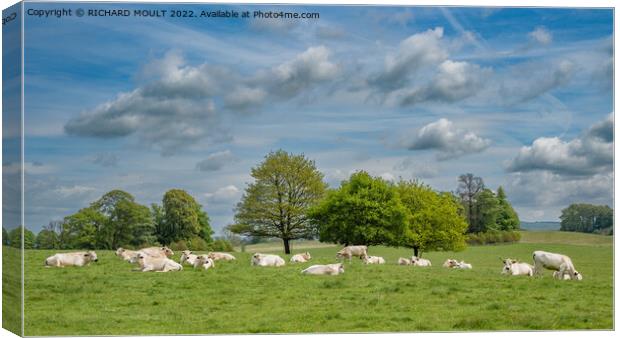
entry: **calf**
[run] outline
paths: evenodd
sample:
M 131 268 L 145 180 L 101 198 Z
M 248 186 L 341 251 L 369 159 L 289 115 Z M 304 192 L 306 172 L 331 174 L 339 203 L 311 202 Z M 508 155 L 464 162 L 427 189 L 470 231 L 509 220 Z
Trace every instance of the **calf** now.
M 215 261 L 220 260 L 224 260 L 229 261 L 237 259 L 232 255 L 232 254 L 220 252 L 209 252 L 208 255 L 208 257 Z
M 290 262 L 296 262 L 303 263 L 309 261 L 311 258 L 311 256 L 309 252 L 305 252 L 305 253 L 293 255 L 290 260 Z
M 363 256 L 362 259 L 365 265 L 366 264 L 385 264 L 385 260 L 383 257 L 375 256 Z
M 351 263 L 351 258 L 354 256 L 358 257 L 361 259 L 365 256 L 367 256 L 367 246 L 361 245 L 359 246 L 347 246 L 344 248 L 337 252 L 336 257 L 338 259 L 348 258 Z
M 180 262 L 181 264 L 185 264 L 186 263 L 190 265 L 194 265 L 194 263 L 198 257 L 199 256 L 194 254 L 189 250 L 184 250 L 180 258 Z
M 582 280 L 582 275 L 577 271 L 576 271 L 572 262 L 571 258 L 563 254 L 553 253 L 542 251 L 533 251 L 534 269 L 534 274 L 542 274 L 542 268 L 556 271 L 559 273 L 553 276 L 559 279 L 564 278 L 565 275 L 569 275 L 572 280 Z
M 168 258 L 162 257 L 152 257 L 142 252 L 137 255 L 137 262 L 142 272 L 154 271 L 158 272 L 179 271 L 183 269 L 182 265 Z
M 502 260 L 504 266 L 502 270 L 502 274 L 507 274 L 515 276 L 518 275 L 522 275 L 533 276 L 533 266 L 529 264 L 520 262 L 516 260 L 511 259 L 507 258 Z
M 411 265 L 412 263 L 410 259 L 400 257 L 398 260 L 398 264 L 401 265 Z
M 277 267 L 285 265 L 285 261 L 280 256 L 274 255 L 269 255 L 265 254 L 255 253 L 252 258 L 251 265 L 260 266 L 273 266 Z
M 48 257 L 45 261 L 45 267 L 51 267 L 80 266 L 89 265 L 91 261 L 97 262 L 98 260 L 96 253 L 93 251 L 89 251 L 85 252 L 58 253 L 52 256 Z
M 431 261 L 426 259 L 421 258 L 414 256 L 413 255 L 411 259 L 412 265 L 420 267 L 428 267 L 432 266 Z
M 206 270 L 215 266 L 214 260 L 208 257 L 208 255 L 199 255 L 195 260 L 193 264 L 194 268 L 202 268 Z
M 302 274 L 323 275 L 336 275 L 344 273 L 344 268 L 342 263 L 336 263 L 338 264 L 318 265 L 314 265 L 309 267 L 301 272 Z

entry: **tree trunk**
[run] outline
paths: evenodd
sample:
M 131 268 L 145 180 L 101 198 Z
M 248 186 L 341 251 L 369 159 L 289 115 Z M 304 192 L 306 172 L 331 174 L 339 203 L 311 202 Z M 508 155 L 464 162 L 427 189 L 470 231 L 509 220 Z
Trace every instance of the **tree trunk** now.
M 290 254 L 290 246 L 289 239 L 283 239 L 285 254 Z
M 416 257 L 420 257 L 418 256 L 419 252 L 419 247 L 413 247 L 414 255 Z

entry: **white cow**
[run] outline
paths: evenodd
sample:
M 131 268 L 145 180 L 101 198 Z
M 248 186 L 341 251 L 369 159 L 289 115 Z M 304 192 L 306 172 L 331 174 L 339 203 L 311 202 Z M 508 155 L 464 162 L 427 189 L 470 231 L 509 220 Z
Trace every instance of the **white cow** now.
M 504 264 L 502 271 L 502 274 L 506 274 L 514 276 L 519 275 L 533 276 L 533 271 L 534 267 L 532 265 L 508 258 L 501 260 Z
M 304 274 L 321 275 L 336 275 L 344 273 L 344 268 L 342 263 L 336 263 L 338 264 L 319 265 L 315 265 L 311 266 L 306 269 L 300 272 Z
M 453 268 L 462 269 L 471 269 L 474 267 L 471 264 L 467 263 L 463 262 L 465 261 L 459 261 L 461 262 L 457 262 L 457 265 Z
M 116 251 L 115 255 L 122 258 L 122 259 L 131 263 L 134 263 L 136 259 L 135 257 L 138 253 L 138 251 L 130 250 L 119 247 Z
M 572 260 L 568 256 L 561 254 L 542 251 L 533 251 L 534 269 L 534 274 L 542 274 L 542 268 L 556 271 L 559 273 L 554 275 L 554 277 L 563 279 L 565 275 L 569 275 L 572 280 L 582 280 L 582 276 L 579 272 L 575 270 Z
M 366 256 L 366 255 L 362 257 L 364 264 L 385 264 L 385 260 L 383 257 L 377 256 Z
M 194 263 L 198 257 L 198 255 L 194 254 L 189 250 L 184 250 L 180 258 L 180 262 L 181 264 L 185 264 L 186 263 L 190 265 L 194 265 Z
M 347 246 L 337 252 L 336 257 L 338 259 L 348 258 L 351 263 L 351 258 L 354 256 L 358 257 L 361 259 L 365 256 L 367 256 L 367 250 L 368 250 L 367 246 L 362 245 L 358 246 Z
M 252 258 L 251 265 L 260 266 L 273 266 L 277 267 L 285 265 L 285 261 L 280 256 L 276 255 L 271 255 L 265 254 L 255 253 Z
M 411 265 L 412 263 L 410 259 L 406 258 L 399 257 L 398 262 L 399 265 Z
M 202 268 L 206 270 L 210 268 L 214 268 L 215 266 L 214 260 L 208 257 L 208 255 L 199 255 L 195 260 L 193 264 L 194 268 Z
M 141 252 L 149 256 L 154 257 L 170 257 L 174 255 L 174 252 L 169 248 L 165 246 L 163 247 L 153 247 L 143 248 L 139 250 Z
M 448 268 L 454 268 L 458 265 L 458 261 L 454 259 L 447 259 L 443 264 L 442 266 Z
M 311 256 L 309 252 L 304 252 L 306 253 L 297 254 L 293 255 L 290 260 L 290 262 L 294 262 L 303 263 L 309 261 L 311 258 Z
M 154 271 L 158 272 L 179 271 L 183 269 L 182 265 L 168 258 L 164 257 L 153 257 L 141 252 L 137 256 L 137 262 L 142 272 Z
M 215 261 L 220 260 L 224 260 L 229 261 L 237 259 L 231 254 L 222 252 L 209 252 L 208 255 L 208 257 Z
M 554 271 L 553 273 L 553 277 L 557 279 L 566 280 L 570 280 L 571 278 L 569 274 L 560 275 L 560 272 L 558 271 Z
M 426 259 L 421 258 L 414 256 L 413 255 L 411 259 L 412 265 L 420 267 L 428 267 L 432 266 L 431 261 Z
M 80 266 L 89 265 L 91 261 L 97 262 L 98 260 L 96 253 L 93 251 L 89 251 L 85 252 L 58 253 L 52 256 L 48 257 L 45 261 L 45 267 L 51 267 Z

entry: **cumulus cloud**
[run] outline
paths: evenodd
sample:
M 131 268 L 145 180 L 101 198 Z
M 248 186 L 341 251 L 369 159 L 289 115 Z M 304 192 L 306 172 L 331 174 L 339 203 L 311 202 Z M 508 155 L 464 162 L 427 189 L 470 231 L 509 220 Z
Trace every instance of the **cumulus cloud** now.
M 210 154 L 206 159 L 201 161 L 196 164 L 196 168 L 201 171 L 216 171 L 221 169 L 228 164 L 232 163 L 237 160 L 232 153 L 228 150 L 224 150 L 226 151 L 222 151 Z
M 480 66 L 466 62 L 458 62 L 447 60 L 439 64 L 437 76 L 428 84 L 416 89 L 404 96 L 400 103 L 403 105 L 412 105 L 426 101 L 455 102 L 474 95 L 486 84 L 486 78 L 490 75 L 491 70 L 487 68 L 481 68 Z
M 541 26 L 542 27 L 538 27 L 533 31 L 529 33 L 528 32 L 528 36 L 532 42 L 543 45 L 547 45 L 551 43 L 553 39 L 551 32 L 549 32 L 546 28 Z
M 208 202 L 215 203 L 228 203 L 233 202 L 240 197 L 241 191 L 234 185 L 229 185 L 224 187 L 219 188 L 215 191 L 210 193 L 205 193 L 205 196 Z
M 118 158 L 115 154 L 109 153 L 99 153 L 94 156 L 91 161 L 95 164 L 99 165 L 103 167 L 112 167 L 116 166 L 118 162 Z
M 267 70 L 263 70 L 247 80 L 242 76 L 226 68 L 207 64 L 195 66 L 188 65 L 178 53 L 173 52 L 167 53 L 165 57 L 148 64 L 136 77 L 144 83 L 132 91 L 121 93 L 114 99 L 69 120 L 64 127 L 66 134 L 77 136 L 103 138 L 118 138 L 136 135 L 143 143 L 159 149 L 164 156 L 172 155 L 181 149 L 205 141 L 210 144 L 231 140 L 228 128 L 222 124 L 226 113 L 244 112 L 260 106 L 268 98 L 282 100 L 288 100 L 319 83 L 331 79 L 338 74 L 338 66 L 329 60 L 329 50 L 323 46 L 309 48 L 291 60 Z M 217 108 L 215 102 L 223 102 L 223 107 Z
M 525 146 L 520 149 L 516 157 L 506 164 L 506 169 L 510 172 L 525 172 L 541 170 L 561 175 L 589 175 L 611 171 L 613 164 L 613 117 L 611 113 L 605 120 L 595 124 L 578 137 L 569 141 L 565 141 L 557 137 L 544 137 L 538 138 L 529 146 Z
M 477 153 L 482 151 L 489 147 L 491 141 L 481 137 L 472 132 L 457 128 L 452 122 L 444 118 L 442 118 L 423 127 L 411 136 L 402 137 L 400 145 L 412 150 L 425 150 L 434 149 L 439 151 L 437 157 L 440 161 L 454 158 L 473 153 Z
M 402 88 L 408 84 L 411 76 L 421 69 L 436 65 L 447 59 L 448 53 L 441 44 L 441 40 L 443 36 L 443 27 L 439 27 L 415 34 L 402 41 L 395 55 L 388 55 L 385 60 L 384 70 L 379 74 L 372 76 L 368 81 L 371 86 L 380 91 L 387 92 Z

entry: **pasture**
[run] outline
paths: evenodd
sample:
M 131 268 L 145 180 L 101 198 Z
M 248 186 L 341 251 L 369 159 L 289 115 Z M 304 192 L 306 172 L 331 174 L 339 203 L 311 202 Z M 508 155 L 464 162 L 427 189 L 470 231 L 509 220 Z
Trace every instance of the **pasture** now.
M 594 241 L 588 235 L 572 234 L 570 244 L 552 239 L 565 233 L 523 233 L 523 243 L 505 245 L 469 247 L 463 252 L 430 252 L 423 255 L 434 263 L 430 269 L 396 265 L 397 257 L 410 257 L 410 250 L 382 247 L 369 247 L 369 254 L 386 257 L 387 265 L 364 265 L 357 259 L 345 264 L 345 274 L 337 276 L 307 276 L 299 272 L 308 265 L 334 263 L 336 247 L 314 247 L 307 249 L 313 257 L 309 263 L 290 264 L 286 255 L 287 266 L 279 268 L 250 267 L 251 248 L 236 253 L 237 262 L 216 262 L 216 267 L 207 271 L 185 267 L 184 271 L 165 273 L 143 273 L 131 271 L 133 266 L 120 260 L 110 251 L 98 251 L 99 262 L 83 268 L 43 268 L 43 261 L 52 251 L 27 250 L 25 258 L 25 335 L 97 335 L 339 332 L 402 332 L 425 331 L 602 329 L 613 329 L 613 256 L 612 237 L 598 237 Z M 498 257 L 512 257 L 531 263 L 531 252 L 538 249 L 568 254 L 584 277 L 582 282 L 553 280 L 548 270 L 543 278 L 511 277 L 500 275 L 502 265 Z M 440 267 L 448 256 L 473 264 L 474 270 L 452 270 Z M 175 253 L 174 259 L 178 261 L 180 253 Z

